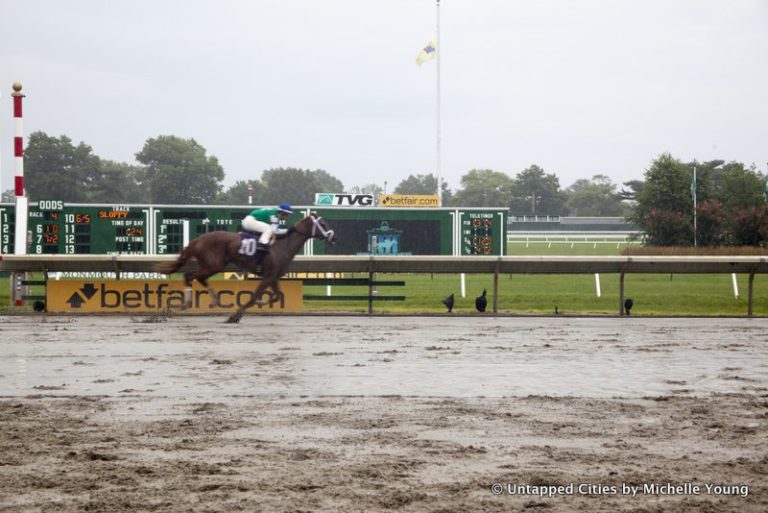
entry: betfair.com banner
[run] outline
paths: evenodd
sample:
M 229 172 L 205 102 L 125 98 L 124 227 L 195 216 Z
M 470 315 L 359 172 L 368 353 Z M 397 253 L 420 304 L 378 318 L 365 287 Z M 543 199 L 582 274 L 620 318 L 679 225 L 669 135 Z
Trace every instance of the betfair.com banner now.
M 192 307 L 181 311 L 184 301 L 184 281 L 151 280 L 48 280 L 46 290 L 47 311 L 58 313 L 163 313 L 170 310 L 176 313 L 203 313 L 232 312 L 249 302 L 254 295 L 259 282 L 254 280 L 209 281 L 212 288 L 219 293 L 219 306 L 214 305 L 212 298 L 208 291 L 195 282 L 192 297 Z M 289 312 L 303 311 L 303 285 L 301 281 L 280 281 L 281 292 L 277 301 L 268 306 L 255 305 L 248 311 Z M 260 299 L 265 301 L 269 298 L 265 293 Z
M 379 196 L 379 206 L 384 207 L 440 207 L 440 199 L 438 195 L 412 195 L 390 194 L 383 194 Z

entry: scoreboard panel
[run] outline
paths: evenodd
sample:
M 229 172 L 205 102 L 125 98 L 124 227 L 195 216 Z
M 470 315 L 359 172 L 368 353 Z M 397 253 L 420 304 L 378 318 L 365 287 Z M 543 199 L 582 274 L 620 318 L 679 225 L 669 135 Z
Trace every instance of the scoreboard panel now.
M 184 231 L 185 221 L 189 231 L 186 235 L 190 241 L 202 234 L 217 230 L 236 231 L 240 230 L 240 220 L 254 208 L 235 209 L 211 206 L 169 205 L 156 207 L 154 211 L 154 224 L 156 228 L 155 249 L 156 254 L 177 254 L 181 252 L 184 244 L 185 235 Z
M 0 204 L 0 254 L 14 254 L 15 223 L 15 206 L 12 204 Z
M 206 233 L 219 230 L 237 232 L 241 230 L 241 220 L 253 210 L 261 207 L 255 206 L 215 206 L 183 205 L 154 206 L 155 246 L 155 253 L 160 254 L 178 254 L 183 247 L 185 225 L 188 231 L 187 236 L 190 241 L 199 236 Z M 286 219 L 286 227 L 302 218 L 302 215 L 296 208 L 293 214 Z
M 506 209 L 492 208 L 465 209 L 443 208 L 315 208 L 317 212 L 326 219 L 336 233 L 338 240 L 336 245 L 326 247 L 321 241 L 314 241 L 314 254 L 370 255 L 503 255 L 505 249 L 507 213 Z
M 179 254 L 185 242 L 211 231 L 220 230 L 235 232 L 241 230 L 241 219 L 257 206 L 143 205 L 67 204 L 58 200 L 42 200 L 29 203 L 27 254 Z M 507 213 L 505 209 L 330 207 L 295 207 L 295 213 L 286 220 L 287 227 L 312 210 L 327 220 L 339 239 L 336 245 L 327 245 L 321 240 L 315 239 L 300 253 L 350 255 L 503 255 L 505 250 Z M 0 254 L 14 254 L 15 205 L 5 203 L 0 205 Z
M 92 232 L 93 242 L 107 244 L 109 243 L 110 236 L 114 236 L 114 248 L 106 253 L 129 254 L 145 254 L 149 253 L 150 208 L 146 208 L 126 206 L 115 206 L 108 208 L 100 208 L 96 213 L 96 218 L 92 226 Z
M 506 244 L 506 221 L 505 213 L 499 211 L 486 210 L 460 211 L 460 255 L 502 255 Z
M 131 206 L 76 204 L 68 204 L 55 200 L 43 200 L 29 205 L 28 232 L 32 236 L 27 250 L 27 254 L 148 254 L 149 207 Z

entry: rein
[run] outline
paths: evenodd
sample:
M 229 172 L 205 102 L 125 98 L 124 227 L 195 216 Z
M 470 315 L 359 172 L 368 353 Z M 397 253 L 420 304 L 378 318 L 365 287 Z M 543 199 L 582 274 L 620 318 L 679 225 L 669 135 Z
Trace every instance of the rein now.
M 294 230 L 300 234 L 309 237 L 316 237 L 318 232 L 322 235 L 325 240 L 328 240 L 334 236 L 334 230 L 330 229 L 326 231 L 319 222 L 321 218 L 320 217 L 310 216 L 312 220 L 313 225 L 311 234 L 305 233 L 297 229 Z

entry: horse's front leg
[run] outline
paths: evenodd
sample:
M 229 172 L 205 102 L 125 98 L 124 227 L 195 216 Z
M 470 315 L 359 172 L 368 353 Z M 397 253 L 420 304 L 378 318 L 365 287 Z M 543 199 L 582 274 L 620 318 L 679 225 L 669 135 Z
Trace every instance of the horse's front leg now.
M 248 306 L 252 306 L 252 304 L 257 304 L 260 306 L 264 306 L 271 305 L 275 301 L 275 297 L 277 297 L 278 283 L 277 279 L 270 279 L 266 280 L 263 280 L 254 294 L 252 301 Z M 260 299 L 263 294 L 269 290 L 267 289 L 271 289 L 269 292 L 269 296 L 268 300 L 264 301 Z
M 266 302 L 260 302 L 260 304 L 265 305 L 270 305 L 280 300 L 280 295 L 279 282 L 276 280 L 271 287 L 272 291 L 270 294 L 270 299 Z
M 256 304 L 262 305 L 271 303 L 274 293 L 272 293 L 269 302 L 264 302 L 257 300 L 264 292 L 268 288 L 276 289 L 273 280 L 262 280 L 249 301 L 235 312 L 231 314 L 227 321 L 229 323 L 237 323 L 242 317 L 245 310 Z
M 229 323 L 238 323 L 242 317 L 244 312 L 243 308 L 240 308 L 229 316 L 226 322 Z

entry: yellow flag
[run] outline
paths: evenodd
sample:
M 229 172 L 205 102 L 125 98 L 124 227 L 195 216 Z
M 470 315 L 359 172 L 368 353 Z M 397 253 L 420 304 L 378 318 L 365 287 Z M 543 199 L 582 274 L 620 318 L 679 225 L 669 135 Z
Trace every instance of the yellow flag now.
M 421 66 L 424 63 L 437 57 L 437 45 L 435 39 L 433 38 L 420 50 L 417 56 L 416 61 L 417 65 Z

